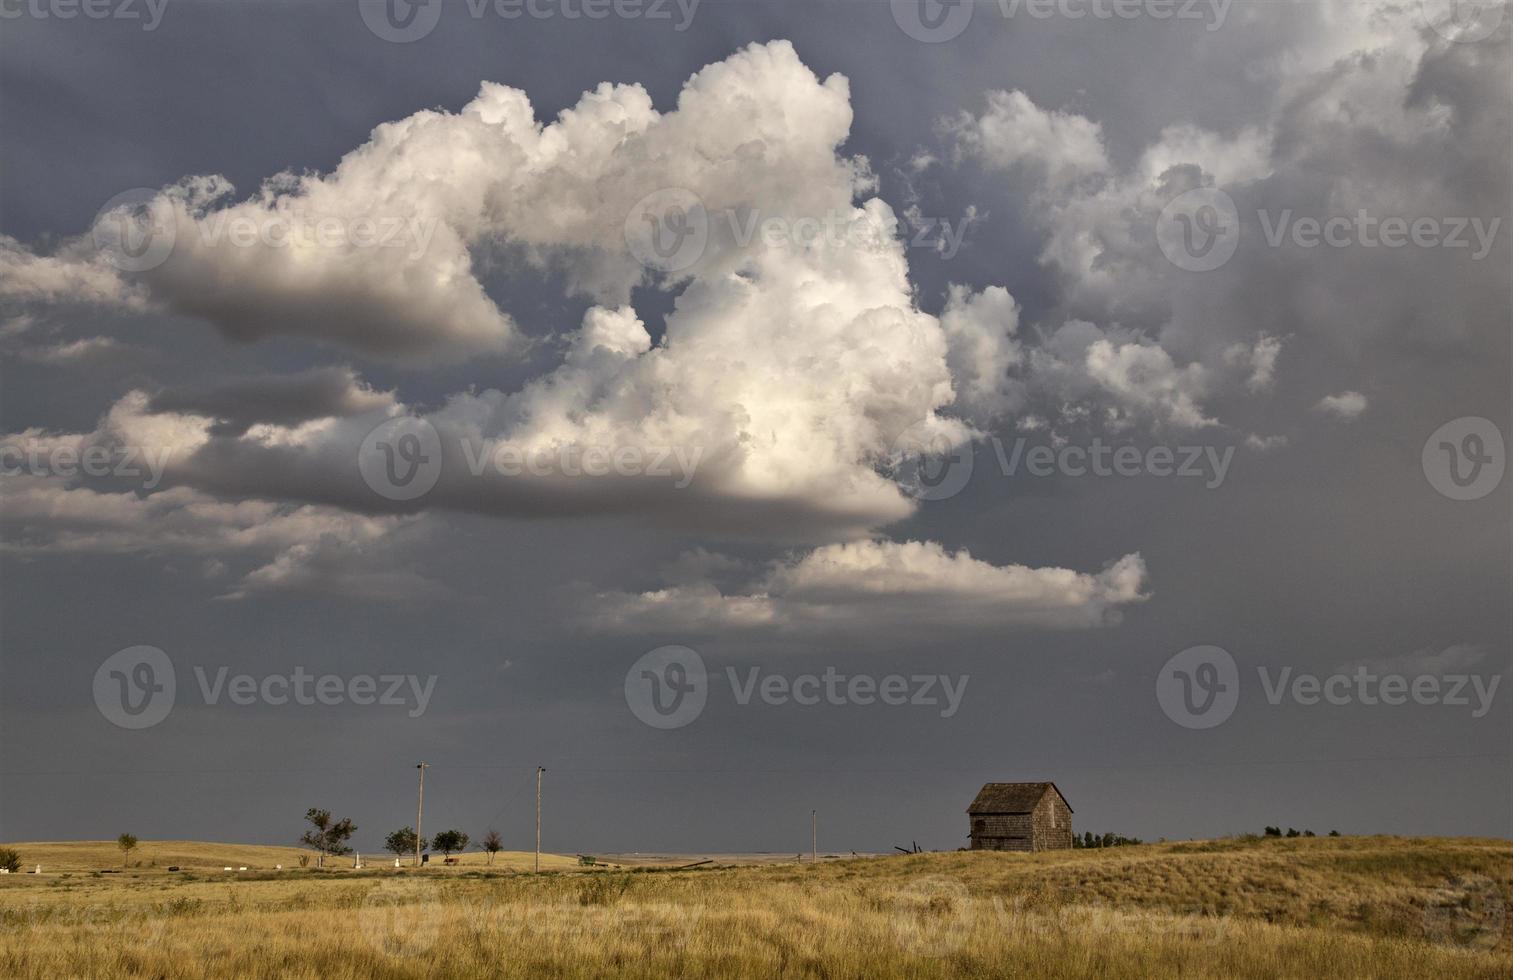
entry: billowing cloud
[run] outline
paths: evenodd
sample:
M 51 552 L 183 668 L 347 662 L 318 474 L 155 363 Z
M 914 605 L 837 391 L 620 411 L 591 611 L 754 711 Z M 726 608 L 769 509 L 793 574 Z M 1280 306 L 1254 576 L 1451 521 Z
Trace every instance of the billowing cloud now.
M 1345 391 L 1340 393 L 1325 396 L 1315 405 L 1316 410 L 1345 422 L 1352 422 L 1362 415 L 1368 406 L 1368 399 L 1362 394 L 1355 391 Z
M 352 416 L 392 407 L 393 396 L 376 392 L 361 383 L 350 368 L 319 368 L 293 374 L 264 376 L 165 390 L 152 395 L 146 409 L 153 414 L 177 414 L 210 418 L 216 423 L 211 432 L 218 435 L 241 435 L 257 423 L 289 428 L 307 421 Z
M 946 329 L 915 306 L 898 219 L 879 198 L 853 203 L 872 183 L 864 163 L 839 154 L 852 119 L 844 78 L 817 79 L 785 41 L 751 47 L 692 76 L 670 113 L 658 114 L 638 86 L 600 86 L 547 127 L 537 126 L 524 93 L 491 83 L 459 114 L 428 112 L 382 126 L 327 177 L 277 178 L 253 202 L 212 208 L 225 189 L 214 179 L 188 183 L 170 195 L 190 244 L 141 278 L 157 300 L 195 307 L 228 330 L 305 329 L 288 304 L 320 296 L 308 319 L 332 338 L 373 351 L 446 348 L 460 337 L 502 333 L 446 326 L 457 282 L 469 283 L 460 244 L 488 238 L 528 246 L 530 261 L 567 270 L 577 287 L 598 299 L 567 339 L 561 363 L 515 388 L 459 391 L 426 412 L 331 371 L 126 398 L 111 414 L 112 439 L 173 447 L 169 481 L 222 496 L 296 500 L 376 512 L 397 506 L 363 485 L 353 460 L 366 434 L 389 417 L 419 414 L 440 433 L 444 471 L 433 492 L 403 508 L 440 507 L 516 516 L 639 512 L 672 523 L 811 540 L 853 537 L 909 515 L 915 505 L 888 477 L 899 433 L 928 431 L 960 444 L 971 429 L 947 415 L 955 396 Z M 348 288 L 365 276 L 393 277 L 340 248 L 313 253 L 259 242 L 223 251 L 202 241 L 204 228 L 275 214 L 352 214 L 360 203 L 435 224 L 435 237 L 419 268 L 431 285 L 405 300 L 426 313 L 412 317 L 377 291 L 391 325 L 375 325 Z M 639 226 L 636 203 L 670 186 L 703 222 L 708 241 L 683 269 L 661 272 L 640 263 L 627 243 L 626 225 Z M 645 281 L 681 289 L 656 341 L 629 301 L 632 286 Z M 642 472 L 583 478 L 578 462 L 600 454 L 669 469 L 671 480 Z M 961 316 L 995 317 L 1000 331 L 1012 331 L 1013 300 L 1000 289 L 964 305 Z M 992 402 L 994 377 L 1013 360 L 1008 347 L 982 377 L 965 379 L 967 410 Z M 498 461 L 521 454 L 534 462 L 527 473 L 502 473 Z M 224 300 L 249 315 L 230 320 L 209 308 Z M 454 269 L 443 277 L 427 264 L 444 260 Z
M 871 540 L 825 546 L 800 556 L 774 562 L 759 577 L 727 592 L 709 578 L 685 576 L 667 587 L 638 593 L 613 592 L 596 595 L 589 612 L 594 627 L 603 631 L 702 634 L 755 629 L 787 633 L 862 632 L 881 635 L 903 629 L 975 629 L 987 627 L 1086 628 L 1117 623 L 1123 607 L 1148 599 L 1146 567 L 1138 554 L 1127 555 L 1092 574 L 1061 568 L 1032 568 L 1020 565 L 997 566 L 974 558 L 966 549 L 950 552 L 935 542 L 895 542 Z
M 1029 402 L 1037 415 L 1099 419 L 1141 406 L 1172 425 L 1225 421 L 1216 411 L 1276 390 L 1282 337 L 1311 365 L 1358 360 L 1366 348 L 1431 343 L 1439 347 L 1466 347 L 1501 324 L 1506 298 L 1507 236 L 1496 229 L 1510 209 L 1505 155 L 1511 132 L 1502 83 L 1508 73 L 1508 28 L 1480 43 L 1460 43 L 1426 27 L 1419 5 L 1325 4 L 1316 23 L 1248 67 L 1272 94 L 1260 110 L 1216 131 L 1176 119 L 1132 155 L 1110 153 L 1098 119 L 1036 104 L 1021 92 L 990 92 L 976 112 L 951 118 L 946 126 L 955 154 L 1024 189 L 1027 214 L 1042 232 L 1041 262 L 1058 276 L 1058 302 L 1022 335 L 1054 338 L 1073 322 L 1079 356 L 1052 355 L 1026 340 L 1025 356 L 1047 397 Z M 1239 228 L 1235 254 L 1214 267 L 1194 270 L 1164 254 L 1158 234 L 1164 210 L 1188 191 L 1232 209 Z M 1385 247 L 1378 232 L 1385 219 L 1434 230 L 1425 241 L 1460 243 L 1446 246 Z M 1330 221 L 1333 245 L 1311 236 L 1312 224 Z M 1080 342 L 1095 330 L 1108 336 L 1106 344 Z M 1075 396 L 1079 405 L 1057 404 L 1057 394 Z M 1290 406 L 1297 417 L 1308 403 Z
M 186 487 L 171 487 L 145 496 L 130 490 L 114 492 L 69 484 L 55 477 L 9 472 L 0 476 L 0 523 L 5 533 L 0 547 L 21 554 L 147 554 L 170 558 L 189 557 L 213 562 L 218 576 L 232 562 L 246 569 L 239 580 L 228 583 L 223 598 L 244 598 L 254 593 L 295 590 L 371 599 L 399 600 L 437 594 L 439 586 L 397 559 L 401 543 L 414 526 L 415 518 L 359 516 L 332 508 L 256 501 L 225 502 Z

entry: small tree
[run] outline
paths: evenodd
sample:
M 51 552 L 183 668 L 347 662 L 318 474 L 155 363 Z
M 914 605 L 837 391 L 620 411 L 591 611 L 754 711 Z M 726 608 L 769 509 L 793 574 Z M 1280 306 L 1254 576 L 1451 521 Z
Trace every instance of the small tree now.
M 304 818 L 314 827 L 302 835 L 299 842 L 317 851 L 323 867 L 325 856 L 329 854 L 335 856 L 350 854 L 352 849 L 346 843 L 358 829 L 349 817 L 334 821 L 329 810 L 310 808 Z
M 470 840 L 468 835 L 457 830 L 449 830 L 438 833 L 433 839 L 432 844 L 433 848 L 442 852 L 445 857 L 449 858 L 452 854 L 464 851 Z
M 128 867 L 129 853 L 138 846 L 138 838 L 134 835 L 127 833 L 122 833 L 117 839 L 117 845 L 123 854 L 123 867 Z
M 489 854 L 488 861 L 491 866 L 494 859 L 495 854 L 501 850 L 503 846 L 503 842 L 500 834 L 495 830 L 490 828 L 479 846 Z
M 384 848 L 399 857 L 408 855 L 413 857 L 417 851 L 429 847 L 425 840 L 418 840 L 414 829 L 408 826 L 390 833 L 385 839 Z
M 12 873 L 16 873 L 20 870 L 21 864 L 21 860 L 19 852 L 11 848 L 5 847 L 0 847 L 0 868 Z

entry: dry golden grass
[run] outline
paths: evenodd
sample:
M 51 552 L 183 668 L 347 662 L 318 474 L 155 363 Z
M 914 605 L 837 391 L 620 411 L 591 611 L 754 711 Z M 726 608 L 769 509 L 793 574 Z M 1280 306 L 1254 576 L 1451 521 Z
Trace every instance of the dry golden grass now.
M 176 866 L 191 870 L 219 871 L 226 866 L 249 868 L 249 872 L 271 870 L 280 865 L 285 869 L 299 869 L 302 856 L 313 867 L 316 863 L 314 851 L 295 847 L 180 841 L 141 841 L 125 861 L 130 872 L 148 873 Z M 75 841 L 67 842 L 33 842 L 4 845 L 18 850 L 23 858 L 23 871 L 41 863 L 45 872 L 88 872 L 123 868 L 123 856 L 114 841 Z M 496 870 L 530 870 L 533 866 L 532 852 L 500 851 L 491 865 Z M 577 858 L 542 853 L 542 869 L 563 870 L 578 866 Z M 488 855 L 479 851 L 455 856 L 463 867 L 489 867 Z M 392 865 L 394 856 L 386 851 L 362 856 L 368 866 Z M 327 864 L 331 869 L 351 868 L 352 857 L 328 859 Z M 434 853 L 431 859 L 439 864 L 443 856 Z
M 150 977 L 387 978 L 769 976 L 885 978 L 982 976 L 1389 977 L 1501 978 L 1513 975 L 1513 946 L 1503 928 L 1501 896 L 1513 896 L 1513 844 L 1501 841 L 1347 838 L 1208 842 L 1034 855 L 951 853 L 853 859 L 820 864 L 706 870 L 517 874 L 473 868 L 404 872 L 291 872 L 229 877 L 220 873 L 0 877 L 0 977 Z

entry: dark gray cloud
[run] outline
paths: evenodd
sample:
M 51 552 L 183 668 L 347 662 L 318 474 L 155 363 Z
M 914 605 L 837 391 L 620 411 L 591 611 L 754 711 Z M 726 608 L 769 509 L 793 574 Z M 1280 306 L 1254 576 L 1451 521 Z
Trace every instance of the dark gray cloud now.
M 368 848 L 410 818 L 412 764 L 428 760 L 427 816 L 527 840 L 534 765 L 548 765 L 548 848 L 799 850 L 818 806 L 823 849 L 959 845 L 966 802 L 986 779 L 1054 778 L 1074 803 L 1080 827 L 1175 838 L 1287 824 L 1347 832 L 1507 834 L 1513 822 L 1504 691 L 1482 717 L 1456 705 L 1270 700 L 1265 679 L 1346 670 L 1499 676 L 1510 660 L 1508 481 L 1483 498 L 1454 501 L 1426 477 L 1425 440 L 1452 420 L 1480 416 L 1509 437 L 1508 226 L 1487 248 L 1270 245 L 1258 216 L 1509 220 L 1509 31 L 1455 42 L 1429 28 L 1415 5 L 1234 3 L 1223 24 L 1007 18 L 987 3 L 953 42 L 921 45 L 897 27 L 886 4 L 703 3 L 685 32 L 649 22 L 472 19 L 460 3 L 423 41 L 391 45 L 368 32 L 353 4 L 173 6 L 159 26 L 21 19 L 0 35 L 3 296 L 5 445 L 173 449 L 160 484 L 58 472 L 69 456 L 1 478 L 0 838 L 144 836 L 284 840 L 310 804 L 353 814 Z M 746 196 L 785 216 L 879 200 L 896 215 L 971 222 L 957 252 L 909 244 L 875 258 L 742 261 L 721 242 L 688 284 L 610 258 L 635 186 L 598 138 L 647 110 L 628 95 L 580 104 L 603 81 L 640 85 L 661 118 L 701 119 L 677 101 L 693 72 L 779 37 L 815 80 L 747 65 L 708 90 L 752 94 L 744 109 L 713 100 L 708 132 L 671 133 L 647 180 L 695 183 L 707 201 Z M 484 186 L 489 195 L 438 215 L 439 227 L 468 229 L 417 266 L 348 251 L 301 280 L 284 251 L 192 249 L 154 274 L 104 275 L 77 243 L 105 202 L 128 187 L 169 188 L 188 175 L 223 175 L 245 204 L 272 174 L 331 175 L 356 151 L 343 201 L 433 203 Z M 434 695 L 419 717 L 374 706 L 205 703 L 194 671 L 436 675 Z M 539 125 L 579 105 L 578 157 L 520 198 L 521 163 L 483 158 L 457 117 L 488 81 L 527 92 Z M 689 486 L 622 477 L 472 475 L 463 446 L 589 444 L 702 447 Z M 731 683 L 759 674 L 969 677 L 957 712 L 919 705 L 741 702 Z M 182 696 L 161 726 L 124 732 L 96 710 L 91 682 L 107 655 L 142 643 L 172 657 Z M 687 728 L 643 726 L 625 702 L 626 673 L 644 652 L 669 643 L 696 647 L 710 672 L 708 706 Z M 447 448 L 434 490 L 412 501 L 377 494 L 356 465 L 363 439 L 392 413 L 431 419 Z M 1157 222 L 1176 194 L 1222 187 L 1245 222 L 1233 257 L 1208 273 L 1178 267 L 1162 252 Z M 1212 729 L 1184 728 L 1156 695 L 1164 663 L 1199 643 L 1230 651 L 1241 683 L 1232 716 Z M 894 486 L 897 434 L 931 413 L 977 427 L 955 453 L 972 467 L 954 493 L 920 501 Z M 1233 452 L 1219 481 L 1153 472 L 1151 447 Z M 1099 440 L 1139 455 L 1134 473 L 1069 468 L 1061 451 Z M 411 141 L 387 156 L 374 126 L 435 125 L 444 152 Z M 1139 555 L 1140 583 L 1099 580 L 1108 562 Z M 887 560 L 898 542 L 920 542 L 938 569 Z M 837 572 L 836 541 L 873 560 Z M 459 277 L 407 288 L 416 267 Z
M 307 421 L 352 416 L 391 404 L 391 399 L 364 386 L 351 369 L 315 368 L 293 374 L 233 379 L 220 383 L 171 388 L 155 393 L 148 402 L 147 411 L 155 413 L 175 413 L 208 417 L 215 421 L 209 432 L 217 436 L 242 436 L 250 427 L 262 423 L 288 428 Z

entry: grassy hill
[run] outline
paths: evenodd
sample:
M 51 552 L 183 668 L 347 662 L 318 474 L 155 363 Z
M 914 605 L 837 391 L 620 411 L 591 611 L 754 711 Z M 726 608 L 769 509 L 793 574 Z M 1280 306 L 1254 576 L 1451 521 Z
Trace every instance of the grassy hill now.
M 996 976 L 1147 978 L 1151 977 L 1505 978 L 1513 975 L 1513 948 L 1506 905 L 1513 904 L 1513 843 L 1497 840 L 1366 838 L 1220 840 L 1030 855 L 953 852 L 702 870 L 592 870 L 534 875 L 476 867 L 354 873 L 289 872 L 226 877 L 215 864 L 231 845 L 162 844 L 165 853 L 200 853 L 214 872 L 0 876 L 0 929 L 17 941 L 0 944 L 0 977 L 202 977 L 213 962 L 215 975 L 336 978 L 681 976 L 874 978 Z
M 258 871 L 272 870 L 280 864 L 285 869 L 298 869 L 301 857 L 315 865 L 315 853 L 309 849 L 282 846 L 180 841 L 143 841 L 130 854 L 128 871 L 135 873 L 165 872 L 171 866 L 200 871 L 219 871 L 227 866 Z M 45 875 L 57 872 L 89 872 L 123 868 L 123 856 L 114 841 L 69 841 L 65 842 L 28 842 L 0 845 L 16 849 L 21 855 L 25 872 L 41 863 Z M 500 851 L 492 863 L 497 870 L 526 870 L 532 868 L 533 852 Z M 562 869 L 577 866 L 577 858 L 543 853 L 541 859 L 543 869 Z M 486 853 L 472 851 L 456 856 L 463 867 L 483 867 L 489 863 Z M 368 866 L 392 865 L 394 855 L 384 852 L 363 855 Z M 326 866 L 333 869 L 352 867 L 352 857 L 329 859 Z M 441 855 L 434 854 L 431 860 L 441 863 Z

